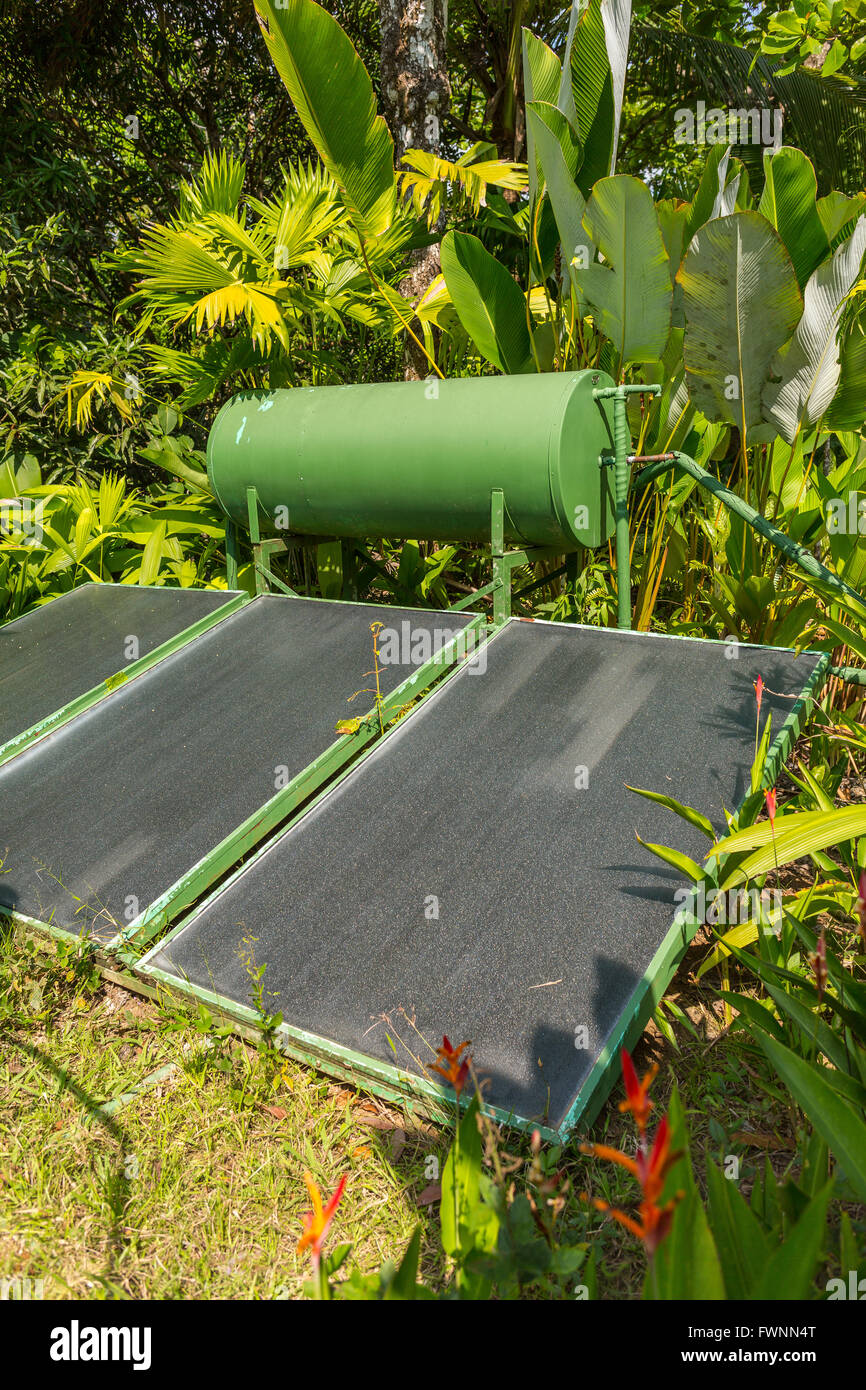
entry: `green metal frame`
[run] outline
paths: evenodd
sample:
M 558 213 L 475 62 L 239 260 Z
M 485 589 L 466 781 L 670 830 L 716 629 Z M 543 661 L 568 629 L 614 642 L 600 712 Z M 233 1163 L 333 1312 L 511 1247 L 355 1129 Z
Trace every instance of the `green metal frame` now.
M 490 548 L 492 575 L 491 581 L 449 607 L 447 611 L 458 612 L 468 609 L 490 594 L 493 599 L 493 626 L 501 626 L 511 615 L 512 573 L 515 568 L 562 554 L 562 547 L 532 547 L 506 551 L 504 539 L 506 502 L 503 489 L 492 489 L 491 496 Z M 246 487 L 248 529 L 253 555 L 256 595 L 267 593 L 272 585 L 288 596 L 300 597 L 272 572 L 270 558 L 273 553 L 286 553 L 295 548 L 317 544 L 330 538 L 318 536 L 288 535 L 284 538 L 262 538 L 259 520 L 259 500 L 255 485 Z M 356 564 L 356 544 L 345 539 L 341 541 L 343 555 L 344 591 L 352 596 L 339 601 L 357 601 Z M 227 572 L 230 583 L 237 584 L 237 529 L 231 520 L 226 521 Z M 552 576 L 544 576 L 537 584 L 546 583 Z
M 630 1052 L 641 1036 L 652 1014 L 674 976 L 686 950 L 703 923 L 697 912 L 697 886 L 678 910 L 664 938 L 622 1014 L 617 1029 L 609 1038 L 560 1127 L 559 1138 L 566 1140 L 578 1124 L 591 1125 L 620 1074 L 619 1051 L 624 1047 Z M 768 752 L 762 786 L 772 786 L 795 745 L 803 726 L 808 708 L 814 701 L 814 692 L 824 683 L 830 667 L 830 655 L 811 651 L 802 654 L 819 656 L 819 660 L 813 673 L 776 736 Z M 667 640 L 702 641 L 707 639 L 671 635 Z M 735 808 L 735 814 L 740 812 L 745 796 Z M 641 636 L 662 636 L 662 634 L 641 634 Z M 754 648 L 760 644 L 743 644 Z
M 242 593 L 229 598 L 219 608 L 182 630 L 147 654 L 108 677 L 102 682 L 0 745 L 0 767 L 44 737 L 58 729 L 111 694 L 117 689 L 148 670 L 221 622 L 250 601 L 248 594 Z M 107 587 L 128 589 L 129 585 L 107 585 Z M 66 594 L 54 601 L 61 603 Z M 160 586 L 140 586 L 155 589 Z
M 473 595 L 453 606 L 454 610 L 466 607 L 489 591 L 493 597 L 493 623 L 497 627 L 502 625 L 511 618 L 512 585 L 512 573 L 515 568 L 561 554 L 561 548 L 551 547 L 532 547 L 506 551 L 504 541 L 505 497 L 502 489 L 493 489 L 491 496 L 491 545 L 492 581 Z
M 0 909 L 0 915 L 30 930 L 65 942 L 89 940 L 97 959 L 115 958 L 130 968 L 137 964 L 140 955 L 135 948 L 145 946 L 216 881 L 277 827 L 281 833 L 294 823 L 293 812 L 306 807 L 312 796 L 329 788 L 381 740 L 379 716 L 388 721 L 406 704 L 439 688 L 443 673 L 455 673 L 464 658 L 459 647 L 486 630 L 483 614 L 472 618 L 458 635 L 384 698 L 379 708 L 375 707 L 359 717 L 356 728 L 336 740 L 183 875 L 141 913 L 106 942 L 95 941 L 84 928 L 79 932 L 20 913 L 13 908 Z M 232 601 L 231 612 L 255 600 L 245 594 Z M 376 613 L 381 605 L 354 604 Z
M 321 543 L 329 537 L 290 535 L 262 539 L 259 518 L 260 505 L 257 490 L 253 484 L 246 488 L 248 530 L 253 554 L 253 568 L 256 597 L 268 593 L 273 587 L 289 597 L 303 597 L 272 572 L 270 556 Z M 350 542 L 342 541 L 344 578 L 343 593 L 349 595 L 348 601 L 357 601 L 357 588 L 353 546 Z M 236 525 L 227 517 L 226 524 L 226 547 L 227 575 L 236 585 L 238 572 L 238 535 Z
M 618 1076 L 620 1047 L 633 1047 L 670 982 L 689 943 L 700 926 L 694 895 L 679 909 L 643 977 L 623 1011 L 616 1032 L 611 1035 L 559 1128 L 485 1104 L 483 1110 L 497 1122 L 529 1132 L 537 1129 L 546 1140 L 566 1142 L 579 1123 L 589 1124 L 596 1116 Z M 296 1060 L 364 1088 L 381 1097 L 437 1119 L 453 1117 L 456 1104 L 452 1093 L 437 1083 L 283 1022 L 274 1034 L 277 1047 Z M 138 961 L 126 958 L 139 976 L 156 980 L 172 993 L 191 997 L 215 1009 L 231 1023 L 261 1034 L 262 1017 L 255 1010 L 155 967 L 149 962 L 262 855 L 332 791 L 336 781 L 323 788 L 315 800 L 221 884 Z M 767 758 L 764 783 L 771 785 L 798 738 L 806 711 L 828 671 L 830 658 L 825 653 L 808 653 L 819 657 L 819 662 L 774 740 Z M 696 637 L 643 633 L 634 635 L 638 641 L 707 641 Z M 585 624 L 549 624 L 543 624 L 599 632 Z M 491 628 L 488 643 L 504 630 L 505 623 Z M 429 699 L 443 688 L 444 680 L 424 698 Z M 343 770 L 337 782 L 354 769 L 355 764 Z M 459 667 L 448 673 L 451 680 Z
M 128 965 L 136 964 L 140 948 L 148 944 L 219 879 L 326 785 L 330 788 L 339 774 L 357 761 L 359 752 L 381 741 L 380 720 L 390 720 L 401 708 L 427 689 L 444 672 L 458 668 L 467 639 L 481 629 L 484 622 L 480 616 L 470 621 L 462 632 L 386 696 L 379 705 L 360 718 L 354 731 L 341 736 L 317 757 L 170 886 L 141 913 L 100 948 L 106 954 L 114 954 Z M 377 611 L 377 605 L 369 605 L 370 611 Z

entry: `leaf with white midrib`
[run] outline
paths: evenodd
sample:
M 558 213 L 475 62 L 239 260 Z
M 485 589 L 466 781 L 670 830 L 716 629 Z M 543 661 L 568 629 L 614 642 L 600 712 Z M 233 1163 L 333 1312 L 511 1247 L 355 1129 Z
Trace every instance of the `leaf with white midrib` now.
M 845 301 L 857 279 L 866 246 L 866 216 L 861 216 L 850 238 L 839 246 L 833 256 L 812 273 L 805 287 L 803 313 L 792 340 L 778 355 L 773 364 L 773 380 L 767 383 L 762 396 L 763 417 L 775 424 L 788 443 L 793 441 L 801 424 L 814 424 L 824 415 L 836 393 L 841 375 L 837 329 Z
M 761 391 L 776 353 L 791 335 L 802 313 L 802 301 L 791 261 L 777 233 L 763 216 L 753 212 L 739 212 L 709 221 L 695 235 L 677 278 L 682 285 L 685 317 L 684 357 L 689 395 L 694 405 L 711 421 L 725 421 L 744 430 L 761 422 Z M 736 381 L 736 398 L 730 398 L 729 381 Z
M 619 175 L 598 180 L 587 206 L 583 224 L 593 244 L 599 248 L 606 262 L 574 271 L 581 291 L 597 311 L 599 326 L 617 349 L 621 363 L 655 361 L 662 356 L 670 332 L 672 291 L 668 257 L 652 198 L 646 186 L 631 176 Z

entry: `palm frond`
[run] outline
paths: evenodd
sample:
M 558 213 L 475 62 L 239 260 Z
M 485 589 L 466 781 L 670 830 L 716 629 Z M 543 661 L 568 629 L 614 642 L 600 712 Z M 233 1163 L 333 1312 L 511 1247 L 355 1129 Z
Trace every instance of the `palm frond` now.
M 410 196 L 412 205 L 419 216 L 428 199 L 431 224 L 437 220 L 445 187 L 449 184 L 455 184 L 462 190 L 476 215 L 485 199 L 488 185 L 520 192 L 526 189 L 528 182 L 526 165 L 494 158 L 481 158 L 481 154 L 495 153 L 494 147 L 475 145 L 455 162 L 445 160 L 430 152 L 414 149 L 407 150 L 403 157 L 403 165 L 408 166 L 399 176 L 401 191 Z
M 210 154 L 205 157 L 202 167 L 196 178 L 190 182 L 181 184 L 178 221 L 184 223 L 195 217 L 201 217 L 210 212 L 231 213 L 236 209 L 243 187 L 246 171 L 246 165 L 229 154 L 222 152 L 215 155 Z
M 249 386 L 259 385 L 272 362 L 272 355 L 256 348 L 249 337 L 244 336 L 231 339 L 211 338 L 195 353 L 189 353 L 161 345 L 147 345 L 144 350 L 150 359 L 153 376 L 173 385 L 181 384 L 182 389 L 177 404 L 185 411 L 216 396 L 227 381 L 241 378 Z
M 831 78 L 823 78 L 804 69 L 784 73 L 762 56 L 756 57 L 747 49 L 707 36 L 639 23 L 633 26 L 630 78 L 669 94 L 671 103 L 689 105 L 701 99 L 714 106 L 736 110 L 766 107 L 780 108 L 784 112 L 783 140 L 804 150 L 815 166 L 820 192 L 827 193 L 834 187 L 853 194 L 862 188 L 866 158 L 866 92 Z M 757 145 L 739 145 L 735 150 L 749 170 L 753 187 L 762 182 L 762 148 Z
M 83 433 L 91 426 L 96 403 L 111 402 L 123 420 L 128 421 L 133 420 L 135 412 L 131 401 L 126 394 L 125 384 L 110 373 L 80 369 L 73 372 L 60 393 L 52 400 L 51 404 L 65 397 L 67 405 L 67 423 L 71 427 L 74 413 L 75 427 Z

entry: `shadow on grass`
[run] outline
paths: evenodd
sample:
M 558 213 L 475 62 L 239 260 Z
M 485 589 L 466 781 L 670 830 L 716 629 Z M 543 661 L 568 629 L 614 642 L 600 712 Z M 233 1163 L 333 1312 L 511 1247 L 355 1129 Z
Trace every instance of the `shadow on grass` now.
M 126 1300 L 129 1296 L 118 1283 L 117 1256 L 126 1246 L 125 1217 L 131 1194 L 131 1189 L 126 1137 L 123 1129 L 112 1116 L 105 1114 L 101 1104 L 74 1080 L 68 1071 L 59 1065 L 44 1051 L 13 1032 L 9 1030 L 6 1034 L 7 1041 L 26 1055 L 58 1083 L 58 1095 L 64 1092 L 70 1093 L 86 1113 L 87 1120 L 100 1125 L 117 1146 L 119 1162 L 109 1167 L 104 1180 L 103 1194 L 109 1215 L 107 1234 L 107 1265 L 102 1275 L 94 1274 L 93 1278 L 102 1288 L 107 1297 Z

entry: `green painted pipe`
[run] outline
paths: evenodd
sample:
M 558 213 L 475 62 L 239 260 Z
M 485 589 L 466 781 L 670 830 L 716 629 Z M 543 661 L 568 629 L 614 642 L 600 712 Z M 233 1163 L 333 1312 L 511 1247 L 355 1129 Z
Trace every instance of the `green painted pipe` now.
M 208 439 L 208 473 L 213 491 L 231 521 L 248 528 L 246 488 L 254 486 L 259 502 L 262 534 L 405 538 L 490 543 L 491 494 L 499 488 L 504 493 L 506 542 L 553 547 L 565 552 L 601 545 L 614 530 L 614 501 L 609 469 L 601 465 L 613 448 L 612 404 L 593 400 L 593 391 L 614 383 L 600 371 L 291 389 L 237 394 L 219 412 Z
M 612 399 L 614 408 L 615 480 L 616 555 L 618 626 L 619 630 L 630 630 L 632 621 L 631 598 L 629 518 L 628 499 L 631 476 L 631 434 L 627 411 L 627 398 L 628 394 L 659 395 L 661 390 L 660 385 L 620 385 L 598 388 L 594 393 L 596 400 Z
M 862 687 L 866 687 L 866 668 L 847 666 L 829 666 L 829 674 L 838 678 L 845 682 L 857 685 Z
M 655 460 L 634 478 L 635 489 L 673 466 L 686 473 L 728 509 L 747 523 L 754 531 L 772 544 L 789 559 L 812 577 L 863 605 L 865 597 L 818 561 L 811 552 L 782 531 L 688 455 L 676 450 Z

